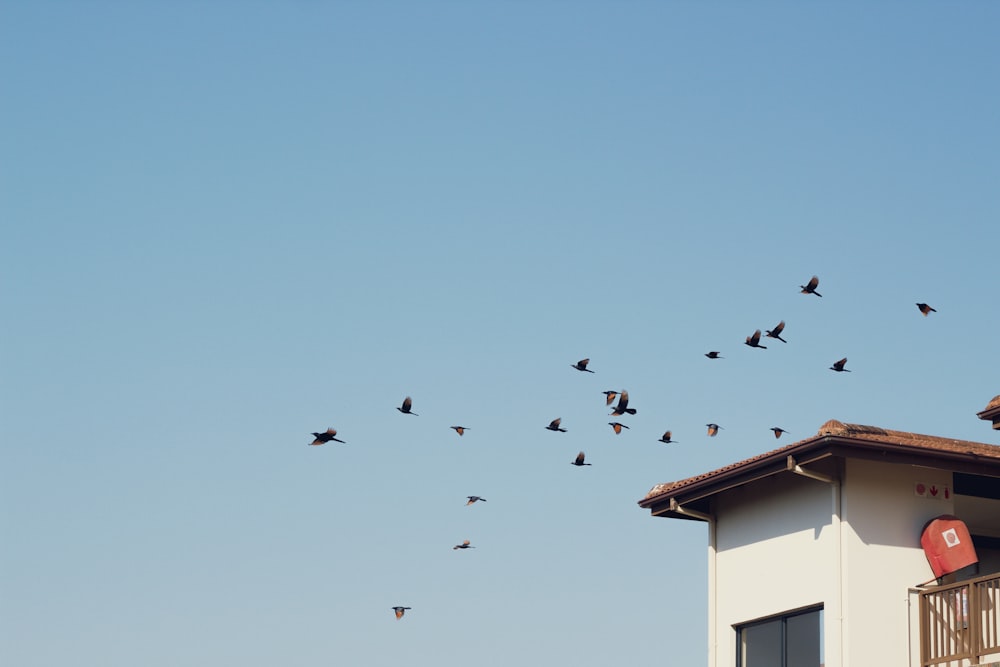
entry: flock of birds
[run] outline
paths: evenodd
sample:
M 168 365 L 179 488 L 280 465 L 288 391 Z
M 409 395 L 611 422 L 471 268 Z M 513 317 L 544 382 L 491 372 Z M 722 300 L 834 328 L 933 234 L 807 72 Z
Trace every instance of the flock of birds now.
M 606 406 L 613 406 L 611 416 L 635 415 L 637 410 L 629 406 L 629 395 L 627 390 L 607 390 L 602 392 L 606 398 Z M 308 445 L 317 446 L 332 442 L 346 444 L 344 440 L 338 439 L 336 429 L 329 428 L 323 432 L 313 432 L 314 440 Z M 814 276 L 804 285 L 800 285 L 801 293 L 823 297 L 816 289 L 819 284 L 818 276 Z M 782 320 L 770 330 L 765 330 L 763 336 L 788 343 L 781 335 L 786 323 Z M 763 333 L 758 328 L 752 335 L 746 337 L 745 344 L 753 348 L 768 349 L 759 342 Z M 407 396 L 396 410 L 405 415 L 420 416 L 412 410 L 412 398 Z M 570 365 L 579 372 L 595 373 L 588 367 L 590 358 L 584 358 Z M 561 418 L 555 418 L 544 428 L 550 431 L 564 433 L 568 430 L 563 428 Z M 835 361 L 829 369 L 838 372 L 852 372 L 846 367 L 847 357 Z M 592 466 L 585 461 L 585 452 L 580 451 L 570 464 L 577 467 Z M 706 424 L 708 437 L 715 437 L 723 427 L 715 423 Z M 916 303 L 917 308 L 925 317 L 937 310 L 925 303 Z M 616 434 L 621 434 L 622 430 L 631 427 L 618 421 L 607 422 Z M 392 606 L 396 619 L 401 619 L 410 606 Z M 672 432 L 668 429 L 658 441 L 666 444 L 677 443 L 672 438 Z M 475 548 L 468 539 L 454 546 L 452 550 L 463 550 Z M 467 498 L 466 506 L 479 502 L 486 502 L 485 498 L 470 494 Z M 776 426 L 770 428 L 775 438 L 779 438 L 788 431 Z M 710 351 L 703 355 L 712 360 L 724 358 L 719 351 Z M 450 426 L 459 436 L 463 436 L 468 427 L 459 425 Z

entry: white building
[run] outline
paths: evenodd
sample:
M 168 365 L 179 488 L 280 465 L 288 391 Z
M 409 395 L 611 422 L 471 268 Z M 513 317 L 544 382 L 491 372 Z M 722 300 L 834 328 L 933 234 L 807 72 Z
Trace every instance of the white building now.
M 1000 447 L 830 421 L 814 437 L 695 477 L 655 486 L 639 504 L 655 516 L 703 521 L 708 524 L 709 667 L 919 667 L 1000 664 Z M 980 562 L 936 581 L 919 542 L 924 525 L 939 515 L 955 515 L 968 526 Z M 1000 399 L 996 398 L 979 417 L 1000 419 Z

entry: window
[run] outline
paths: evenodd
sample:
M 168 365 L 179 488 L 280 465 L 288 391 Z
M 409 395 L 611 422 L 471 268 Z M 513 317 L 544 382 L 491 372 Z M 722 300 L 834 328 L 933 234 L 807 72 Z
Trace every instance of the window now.
M 819 667 L 823 666 L 822 607 L 812 607 L 754 621 L 736 627 L 738 646 L 737 667 Z
M 954 493 L 957 494 L 990 499 L 1000 499 L 1000 481 L 996 477 L 984 476 L 957 472 L 953 474 L 953 481 Z

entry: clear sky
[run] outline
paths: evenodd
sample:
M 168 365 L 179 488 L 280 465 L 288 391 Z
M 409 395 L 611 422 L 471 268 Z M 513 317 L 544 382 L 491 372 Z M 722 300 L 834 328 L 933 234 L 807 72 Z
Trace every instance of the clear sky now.
M 701 523 L 654 519 L 635 504 L 655 483 L 681 479 L 812 435 L 829 419 L 994 443 L 999 437 L 974 416 L 999 391 L 1000 105 L 1000 4 L 985 2 L 53 2 L 0 2 L 0 305 L 3 315 L 0 396 L 0 658 L 17 667 L 231 665 L 574 665 L 705 664 L 707 528 Z M 637 412 L 615 436 L 601 391 L 627 389 Z M 766 351 L 743 346 L 744 337 L 781 321 L 788 344 L 765 338 Z M 329 427 L 348 443 L 309 447 L 312 433 Z M 822 299 L 798 293 L 815 273 Z M 407 395 L 419 417 L 395 411 Z M 592 467 L 567 465 L 583 449 Z M 569 367 L 588 356 L 593 375 Z M 827 370 L 844 356 L 851 374 Z M 559 416 L 566 434 L 543 429 Z M 397 622 L 391 606 L 413 607 Z M 915 302 L 938 308 L 925 319 Z M 656 441 L 669 428 L 677 444 Z M 790 432 L 776 443 L 771 426 Z

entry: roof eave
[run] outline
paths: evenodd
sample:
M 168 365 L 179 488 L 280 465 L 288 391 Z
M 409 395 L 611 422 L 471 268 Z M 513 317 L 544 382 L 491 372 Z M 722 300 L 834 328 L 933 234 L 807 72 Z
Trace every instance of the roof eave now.
M 982 420 L 991 421 L 993 430 L 1000 430 L 1000 406 L 996 406 L 977 413 L 977 417 Z
M 794 457 L 799 466 L 831 456 L 898 463 L 933 468 L 946 468 L 953 471 L 975 474 L 994 474 L 1000 477 L 1000 459 L 992 459 L 970 452 L 932 451 L 910 445 L 836 435 L 822 435 L 804 441 L 788 449 L 778 450 L 771 455 L 709 477 L 644 498 L 637 504 L 655 515 L 683 518 L 669 508 L 671 500 L 681 505 L 699 501 L 727 490 L 783 472 L 788 470 L 788 456 Z
M 778 450 L 774 455 L 748 462 L 747 464 L 727 470 L 717 475 L 694 481 L 690 484 L 667 490 L 660 494 L 647 497 L 639 501 L 639 506 L 645 509 L 650 509 L 656 514 L 655 506 L 667 503 L 673 498 L 682 504 L 690 503 L 735 487 L 774 475 L 787 469 L 787 456 L 800 456 L 820 447 L 834 437 L 825 435 L 805 440 L 790 448 Z M 818 457 L 809 457 L 810 461 Z

